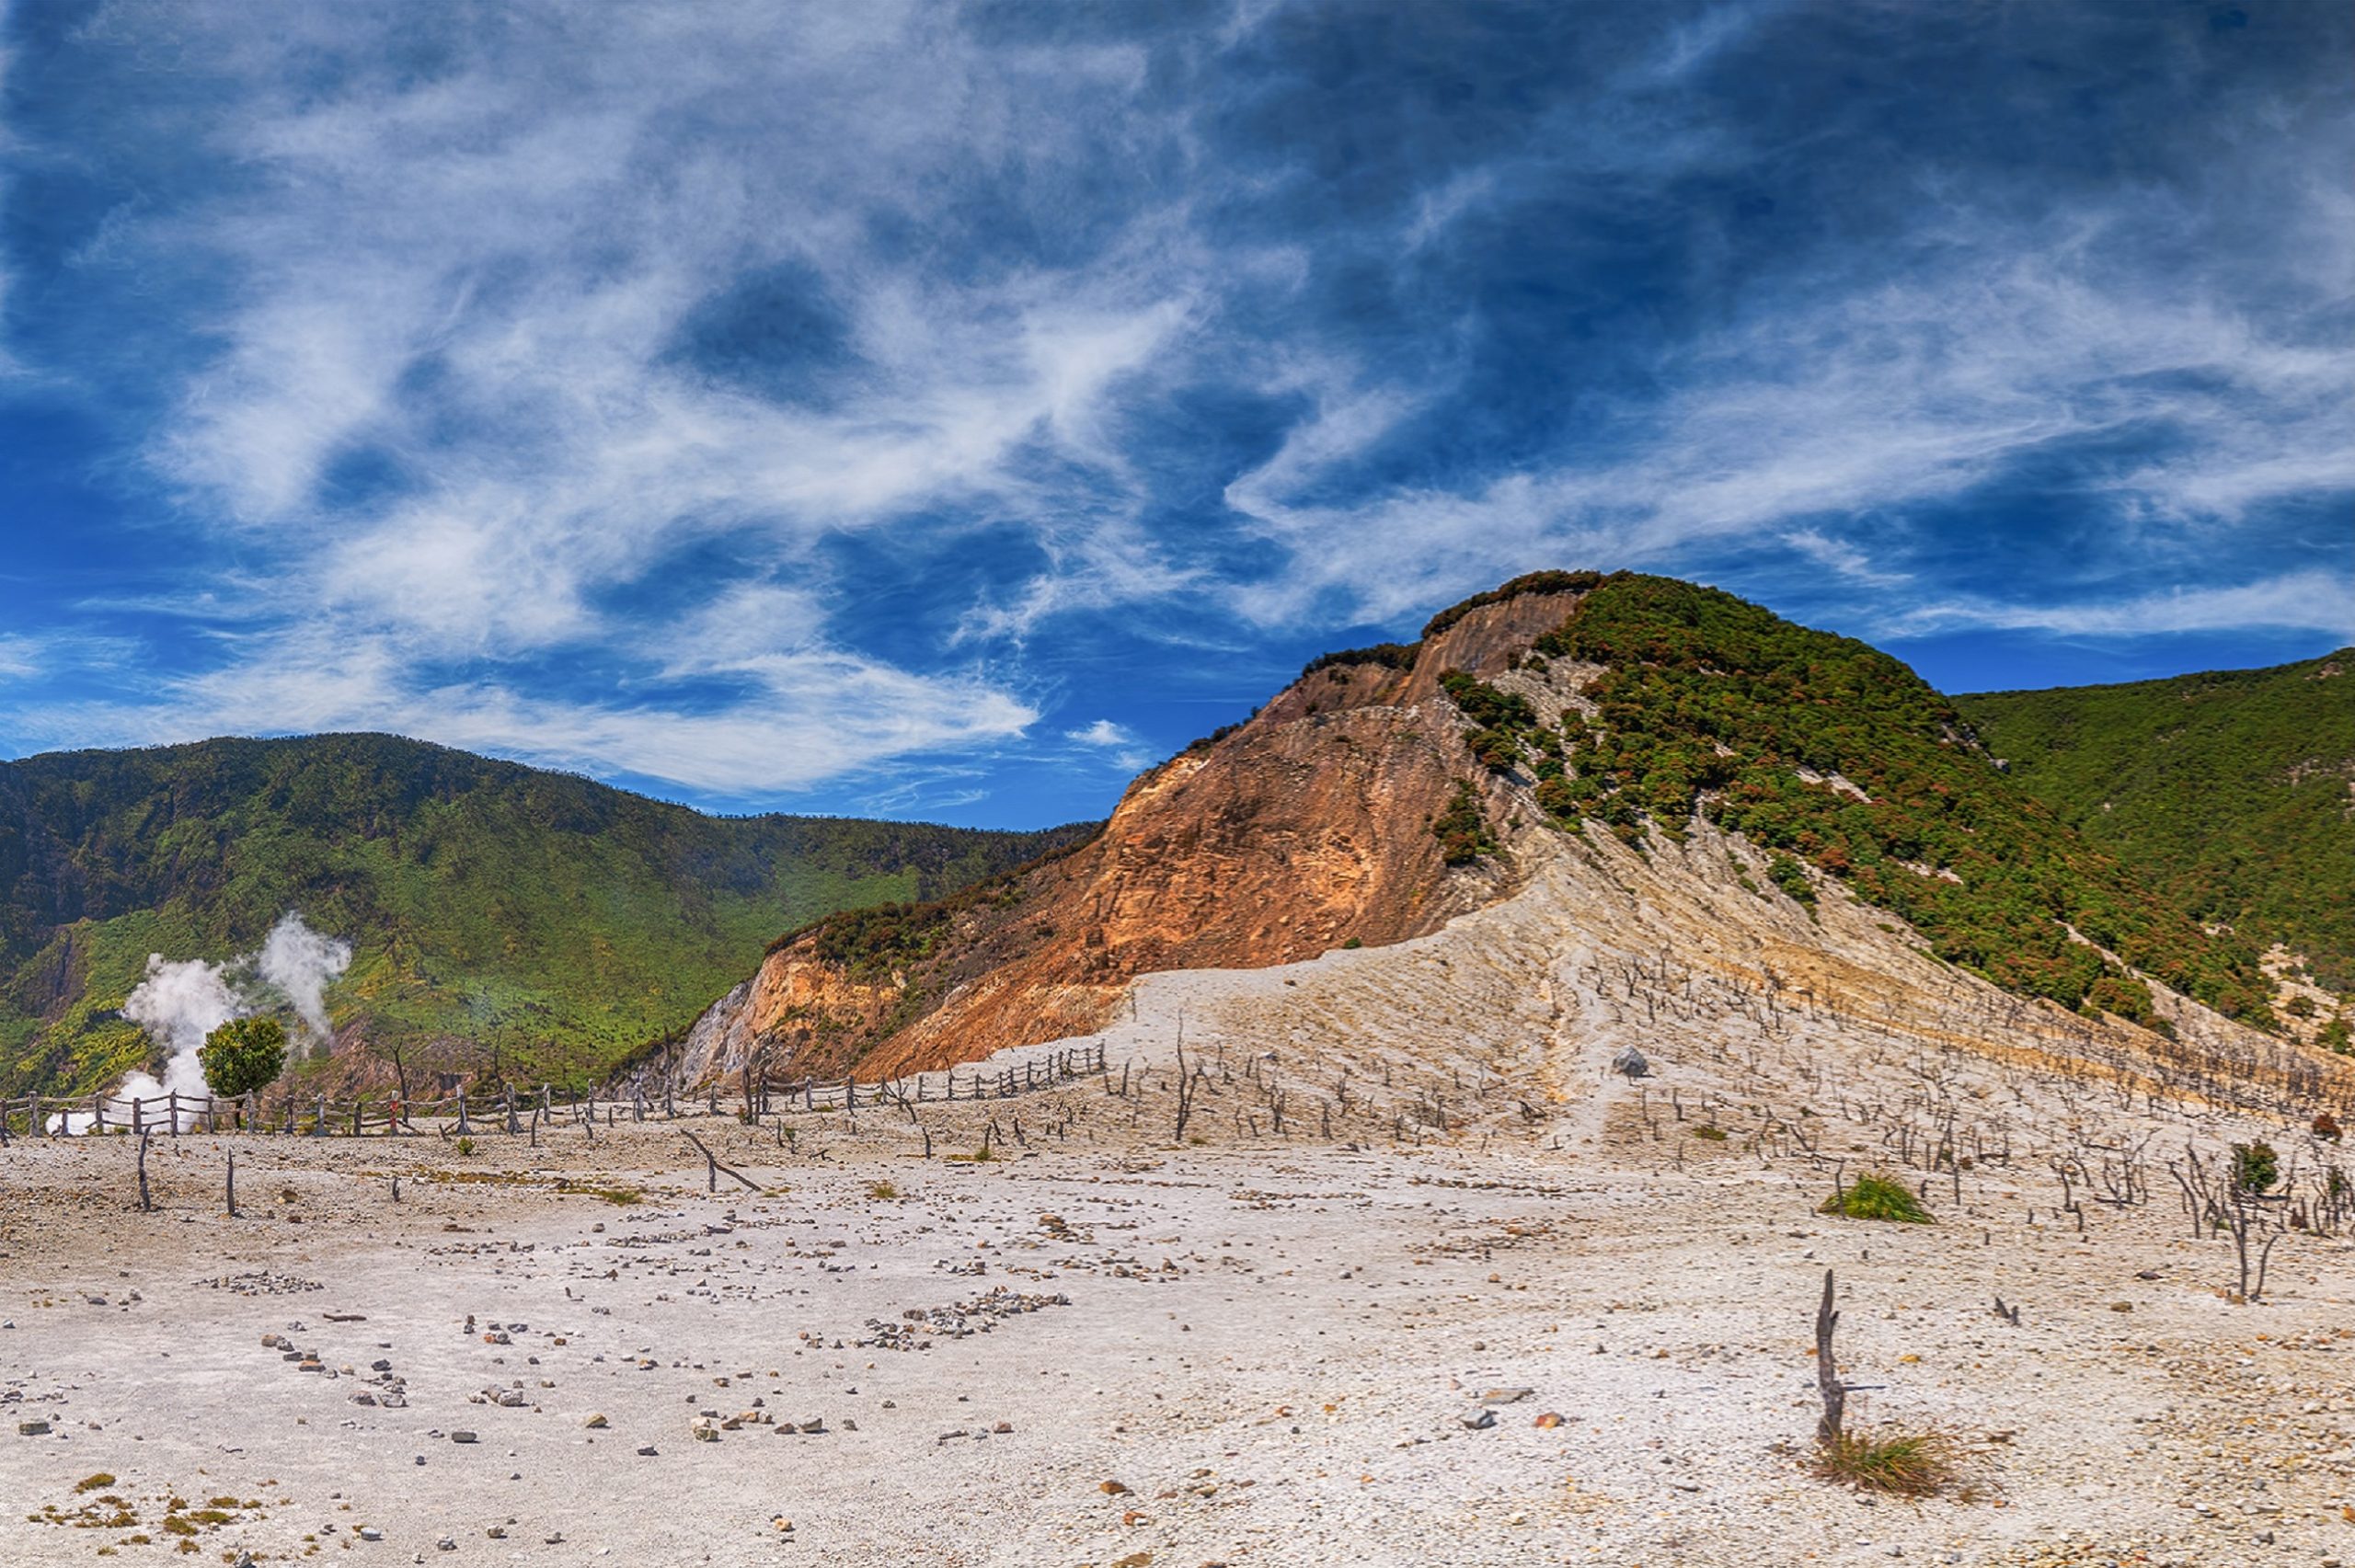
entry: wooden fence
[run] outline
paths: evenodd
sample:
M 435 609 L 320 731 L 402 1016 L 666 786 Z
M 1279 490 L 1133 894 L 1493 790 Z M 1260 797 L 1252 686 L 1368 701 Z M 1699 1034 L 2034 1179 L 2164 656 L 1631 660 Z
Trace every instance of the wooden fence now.
M 541 1127 L 724 1116 L 741 1118 L 887 1108 L 1009 1098 L 1107 1072 L 1105 1048 L 1100 1041 L 993 1070 L 955 1070 L 873 1083 L 807 1079 L 781 1085 L 752 1078 L 737 1094 L 723 1096 L 715 1082 L 702 1096 L 682 1096 L 668 1085 L 650 1097 L 642 1084 L 617 1092 L 558 1093 L 546 1084 L 418 1100 L 395 1094 L 350 1100 L 250 1093 L 235 1099 L 175 1093 L 134 1099 L 105 1094 L 0 1098 L 0 1145 L 15 1137 L 39 1138 L 114 1133 L 166 1135 L 244 1131 L 314 1137 L 535 1132 Z

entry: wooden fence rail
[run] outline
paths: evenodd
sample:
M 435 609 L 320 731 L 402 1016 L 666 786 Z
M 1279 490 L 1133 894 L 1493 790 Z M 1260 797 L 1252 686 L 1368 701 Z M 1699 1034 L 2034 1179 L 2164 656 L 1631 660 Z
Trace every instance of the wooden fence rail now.
M 271 1132 L 292 1136 L 351 1136 L 534 1134 L 543 1127 L 679 1118 L 682 1115 L 749 1118 L 785 1114 L 855 1113 L 861 1108 L 907 1109 L 918 1104 L 1010 1098 L 1107 1071 L 1105 1047 L 1097 1042 L 993 1070 L 950 1070 L 874 1083 L 806 1079 L 782 1084 L 752 1077 L 736 1095 L 721 1096 L 715 1082 L 698 1103 L 664 1085 L 656 1100 L 642 1084 L 617 1091 L 557 1093 L 550 1085 L 416 1100 L 395 1094 L 345 1101 L 292 1095 L 225 1097 L 176 1093 L 133 1099 L 104 1094 L 0 1098 L 0 1146 L 14 1139 L 116 1133 L 173 1136 L 232 1131 Z

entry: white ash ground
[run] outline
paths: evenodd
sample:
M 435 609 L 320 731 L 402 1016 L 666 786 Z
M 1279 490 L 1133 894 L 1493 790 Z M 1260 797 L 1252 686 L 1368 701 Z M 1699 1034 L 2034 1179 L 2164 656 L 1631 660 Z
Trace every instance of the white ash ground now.
M 226 1139 L 190 1139 L 152 1159 L 160 1211 L 124 1213 L 129 1152 L 120 1142 L 10 1150 L 0 1342 L 0 1562 L 47 1562 L 173 1551 L 162 1521 L 232 1502 L 191 1538 L 205 1560 L 359 1553 L 353 1561 L 764 1562 L 1709 1562 L 1928 1561 L 2317 1562 L 2349 1547 L 2345 1252 L 2308 1240 L 2278 1255 L 2276 1299 L 2236 1309 L 2214 1294 L 2228 1261 L 2162 1210 L 2040 1229 L 1999 1182 L 1965 1181 L 1969 1209 L 1913 1230 L 1814 1217 L 1815 1178 L 1714 1149 L 1676 1170 L 1581 1169 L 1567 1156 L 1216 1148 L 1120 1163 L 1063 1149 L 973 1166 L 836 1143 L 832 1161 L 784 1156 L 738 1131 L 729 1147 L 775 1195 L 704 1196 L 679 1139 L 651 1127 L 488 1150 L 466 1165 L 517 1174 L 516 1185 L 434 1183 L 446 1147 L 257 1140 L 243 1150 L 247 1219 L 220 1219 L 213 1186 Z M 1938 1425 L 1962 1441 L 1969 1498 L 1871 1505 L 1801 1471 L 1814 1407 L 1808 1317 L 1821 1266 L 1841 1271 L 1844 1365 L 1874 1421 Z M 1065 1298 L 913 1353 L 855 1347 L 869 1325 L 1004 1289 Z M 649 1189 L 634 1207 L 553 1190 L 565 1173 Z M 1465 1426 L 1488 1390 L 1526 1388 L 1485 1431 Z M 690 1430 L 703 1413 L 757 1417 L 703 1443 Z M 214 1288 L 221 1277 L 276 1281 L 279 1294 Z M 352 1402 L 400 1379 L 404 1405 Z M 1991 1316 L 1995 1294 L 2023 1307 L 2017 1330 Z M 264 1337 L 320 1356 L 308 1372 Z M 410 1171 L 396 1208 L 384 1172 Z
M 793 1117 L 790 1149 L 774 1127 L 684 1122 L 764 1189 L 706 1194 L 703 1157 L 660 1122 L 475 1140 L 180 1138 L 150 1152 L 156 1213 L 137 1213 L 129 1139 L 21 1143 L 0 1153 L 0 1564 L 189 1554 L 207 1562 L 1116 1564 L 1290 1563 L 2308 1563 L 2355 1557 L 2349 1250 L 2308 1233 L 2280 1242 L 2263 1304 L 2233 1306 L 2231 1244 L 2193 1239 L 2164 1174 L 2149 1203 L 2061 1214 L 2053 1158 L 2162 1160 L 2264 1132 L 2309 1173 L 2336 1151 L 2162 1082 L 2127 1092 L 2051 1072 L 2057 1059 L 2127 1060 L 2131 1036 L 2016 1006 L 1942 967 L 1828 890 L 1820 919 L 1694 865 L 1727 851 L 1704 836 L 1644 862 L 1614 851 L 1420 942 L 1261 972 L 1150 977 L 1107 1039 L 1114 1077 L 1007 1101 L 918 1106 L 936 1157 L 901 1109 Z M 1959 1487 L 1924 1504 L 1867 1500 L 1806 1473 L 1816 1405 L 1809 1322 L 1823 1267 L 1838 1268 L 1855 1420 L 1947 1432 L 1960 1450 Z M 1835 1165 L 1892 1164 L 1940 1127 L 1973 1150 L 1971 1170 L 1926 1174 L 1936 1227 L 1879 1226 L 1818 1216 Z M 1190 1059 L 1209 1072 L 1185 1142 L 1174 1143 L 1172 1067 L 1180 1010 Z M 1610 1082 L 1602 1066 L 1634 1043 L 1660 1071 L 1641 1087 Z M 244 1219 L 221 1215 L 221 1169 L 236 1147 Z

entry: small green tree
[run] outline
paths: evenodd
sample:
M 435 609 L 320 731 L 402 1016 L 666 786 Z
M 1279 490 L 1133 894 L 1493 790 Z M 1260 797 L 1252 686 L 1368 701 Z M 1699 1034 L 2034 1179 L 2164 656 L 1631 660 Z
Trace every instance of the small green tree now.
M 287 1043 L 285 1029 L 276 1019 L 262 1017 L 233 1019 L 212 1031 L 198 1056 L 207 1084 L 216 1095 L 233 1099 L 266 1086 L 277 1077 L 283 1067 Z

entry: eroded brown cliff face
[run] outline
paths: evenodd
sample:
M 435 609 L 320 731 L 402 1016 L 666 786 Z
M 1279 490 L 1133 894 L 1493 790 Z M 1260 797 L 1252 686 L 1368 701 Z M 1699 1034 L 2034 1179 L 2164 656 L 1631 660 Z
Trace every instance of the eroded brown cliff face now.
M 1576 608 L 1576 593 L 1532 593 L 1474 608 L 1425 644 L 1408 670 L 1374 663 L 1338 664 L 1304 676 L 1236 731 L 1149 771 L 1132 784 L 1100 836 L 1086 846 L 925 916 L 929 928 L 902 958 L 854 967 L 824 957 L 820 934 L 808 933 L 769 956 L 757 974 L 711 1009 L 681 1047 L 672 1070 L 688 1083 L 735 1073 L 754 1051 L 771 1076 L 886 1076 L 978 1059 L 1000 1048 L 1085 1034 L 1101 1026 L 1133 978 L 1162 969 L 1265 967 L 1305 958 L 1354 939 L 1371 947 L 1418 936 L 1511 891 L 1518 878 L 1509 863 L 1448 867 L 1430 824 L 1465 781 L 1474 784 L 1493 821 L 1517 809 L 1511 795 L 1474 761 L 1463 739 L 1468 727 L 1438 686 L 1446 670 L 1496 675 Z

